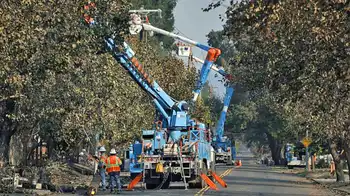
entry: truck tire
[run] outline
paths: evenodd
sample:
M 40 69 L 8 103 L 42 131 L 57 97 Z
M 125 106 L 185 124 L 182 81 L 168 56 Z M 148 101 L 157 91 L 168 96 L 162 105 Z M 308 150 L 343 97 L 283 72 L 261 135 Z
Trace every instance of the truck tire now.
M 170 186 L 170 179 L 169 179 L 166 181 L 165 182 L 162 186 L 161 189 L 168 189 Z
M 155 189 L 158 185 L 159 184 L 154 184 L 146 183 L 146 189 L 148 190 Z
M 149 190 L 158 188 L 158 186 L 162 183 L 163 179 L 162 177 L 161 179 L 158 183 L 154 184 L 146 183 L 146 189 L 148 189 Z M 170 176 L 163 184 L 160 188 L 161 189 L 168 189 L 170 186 Z

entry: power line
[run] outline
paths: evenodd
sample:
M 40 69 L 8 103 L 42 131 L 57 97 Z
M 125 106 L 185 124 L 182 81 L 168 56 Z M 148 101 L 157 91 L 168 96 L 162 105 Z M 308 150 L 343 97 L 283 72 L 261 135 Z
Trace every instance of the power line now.
M 182 34 L 182 30 L 181 32 L 175 25 L 174 27 L 178 32 L 179 33 L 188 38 L 190 39 L 192 38 L 190 38 L 186 35 L 183 33 Z

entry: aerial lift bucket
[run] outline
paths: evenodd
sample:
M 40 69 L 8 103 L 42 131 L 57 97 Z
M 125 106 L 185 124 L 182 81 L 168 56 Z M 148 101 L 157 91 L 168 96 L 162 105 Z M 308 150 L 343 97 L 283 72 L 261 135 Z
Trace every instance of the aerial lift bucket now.
M 142 179 L 143 175 L 143 173 L 141 173 L 135 177 L 130 183 L 127 188 L 128 191 L 133 190 L 133 189 L 138 182 Z
M 200 175 L 202 179 L 206 182 L 211 189 L 215 190 L 219 190 L 213 181 L 211 180 L 210 179 L 208 176 L 202 173 L 201 175 Z
M 215 173 L 213 172 L 211 172 L 211 174 L 214 178 L 222 187 L 227 188 L 227 185 L 225 181 L 219 176 Z

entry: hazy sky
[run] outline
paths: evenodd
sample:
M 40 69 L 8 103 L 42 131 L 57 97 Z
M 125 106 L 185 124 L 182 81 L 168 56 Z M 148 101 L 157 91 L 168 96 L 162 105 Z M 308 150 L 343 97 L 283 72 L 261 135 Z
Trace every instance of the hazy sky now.
M 201 43 L 207 45 L 207 40 L 206 35 L 212 30 L 221 30 L 223 23 L 219 17 L 220 14 L 225 15 L 226 6 L 222 6 L 208 12 L 203 12 L 200 8 L 205 8 L 214 0 L 178 0 L 177 6 L 174 11 L 175 19 L 175 32 L 179 31 L 180 35 L 185 36 L 191 39 Z M 222 96 L 225 92 L 225 87 L 217 81 L 220 77 L 214 78 L 214 74 L 212 71 L 209 77 L 209 84 L 214 87 L 215 94 Z M 204 60 L 206 55 L 206 52 L 197 48 L 193 48 L 193 55 Z M 198 63 L 195 67 L 199 68 L 202 66 Z M 225 4 L 229 5 L 229 0 L 227 0 Z

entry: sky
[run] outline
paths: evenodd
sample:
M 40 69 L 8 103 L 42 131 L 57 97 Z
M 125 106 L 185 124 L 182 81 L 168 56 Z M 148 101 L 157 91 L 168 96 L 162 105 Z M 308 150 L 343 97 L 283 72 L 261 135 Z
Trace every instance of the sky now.
M 174 10 L 175 22 L 175 32 L 177 32 L 181 35 L 203 44 L 207 45 L 207 40 L 206 35 L 212 30 L 221 30 L 223 29 L 222 25 L 224 24 L 219 17 L 220 14 L 224 15 L 226 10 L 226 6 L 221 6 L 215 9 L 208 12 L 203 12 L 200 8 L 206 8 L 214 0 L 178 0 L 177 5 Z M 214 78 L 214 73 L 210 71 L 209 79 L 209 83 L 213 88 L 214 93 L 222 98 L 225 92 L 225 87 L 217 80 L 221 77 Z M 206 55 L 206 52 L 195 47 L 193 49 L 193 55 L 204 60 Z M 198 69 L 202 66 L 196 62 L 196 66 Z M 226 0 L 224 4 L 229 5 L 229 0 Z

